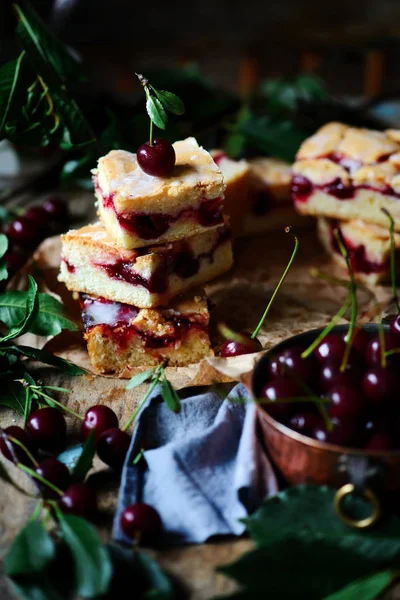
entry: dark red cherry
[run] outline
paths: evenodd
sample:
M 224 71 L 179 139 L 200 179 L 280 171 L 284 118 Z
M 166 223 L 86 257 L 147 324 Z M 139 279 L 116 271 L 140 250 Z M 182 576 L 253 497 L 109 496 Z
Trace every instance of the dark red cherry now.
M 349 385 L 335 385 L 330 390 L 326 397 L 331 401 L 328 407 L 328 411 L 331 417 L 336 417 L 339 419 L 349 418 L 360 414 L 365 408 L 364 400 L 362 394 L 357 387 Z
M 26 263 L 27 257 L 25 253 L 17 248 L 7 251 L 5 257 L 6 265 L 8 270 L 11 275 L 15 273 Z
M 375 366 L 367 371 L 363 377 L 362 384 L 363 392 L 370 403 L 379 405 L 381 402 L 393 400 L 397 395 L 399 391 L 399 378 L 396 372 L 389 368 L 383 368 L 380 366 Z
M 14 453 L 17 461 L 27 466 L 32 467 L 32 461 L 20 446 L 10 441 L 7 442 L 1 434 L 0 437 L 0 449 L 4 457 L 14 463 Z M 22 443 L 33 456 L 35 455 L 36 448 L 33 440 L 31 436 L 28 432 L 17 426 L 9 426 L 4 431 L 4 433 Z M 9 444 L 12 444 L 13 453 L 10 451 Z
M 143 503 L 136 503 L 127 507 L 123 512 L 120 519 L 121 528 L 125 535 L 132 540 L 140 537 L 140 541 L 145 541 L 143 542 L 154 540 L 161 530 L 162 526 L 160 515 L 154 508 L 147 504 Z
M 319 441 L 339 445 L 352 445 L 357 439 L 357 428 L 352 420 L 340 420 L 337 418 L 331 418 L 333 428 L 330 432 L 324 423 L 316 427 L 312 433 L 312 437 Z
M 379 334 L 370 340 L 366 348 L 365 353 L 365 358 L 368 364 L 372 367 L 381 364 L 381 354 L 380 341 Z M 399 347 L 400 343 L 397 337 L 391 332 L 385 332 L 384 336 L 385 342 L 385 350 L 387 351 Z M 394 363 L 399 360 L 399 356 L 393 355 L 388 361 L 389 364 Z
M 36 473 L 51 483 L 62 491 L 66 490 L 71 481 L 71 477 L 67 466 L 54 458 L 48 458 L 40 462 L 40 463 L 35 469 Z M 44 498 L 59 498 L 59 495 L 48 486 L 43 483 L 38 483 L 39 488 Z
M 80 483 L 76 483 L 69 486 L 59 501 L 59 506 L 63 513 L 76 515 L 89 520 L 93 520 L 96 515 L 98 510 L 97 501 L 97 496 L 95 490 L 84 484 Z
M 313 412 L 310 411 L 306 412 L 301 412 L 297 413 L 291 417 L 287 425 L 291 429 L 296 432 L 300 433 L 304 435 L 310 435 L 315 428 L 320 424 L 321 418 Z
M 282 352 L 270 360 L 269 365 L 269 371 L 271 376 L 274 377 L 288 373 L 293 374 L 298 379 L 305 382 L 309 379 L 316 367 L 315 361 L 312 356 L 303 359 L 301 355 L 304 349 L 299 347 L 292 347 Z
M 43 207 L 44 211 L 47 213 L 48 217 L 51 217 L 54 221 L 61 222 L 69 218 L 69 212 L 68 208 L 66 204 L 62 199 L 55 197 L 50 197 L 44 202 Z
M 380 429 L 373 433 L 368 441 L 365 446 L 365 450 L 376 451 L 389 451 L 396 448 L 393 437 L 384 429 Z M 397 444 L 397 449 L 399 446 Z
M 81 426 L 81 433 L 85 439 L 89 436 L 91 430 L 95 428 L 95 439 L 98 440 L 101 434 L 108 429 L 118 428 L 118 418 L 112 409 L 104 405 L 95 405 L 88 409 Z
M 226 340 L 222 346 L 220 352 L 220 356 L 225 358 L 230 357 L 254 353 L 262 350 L 262 346 L 260 342 L 257 338 L 252 338 L 249 332 L 242 331 L 240 334 L 245 339 L 241 342 L 230 340 Z
M 216 199 L 204 201 L 199 206 L 197 214 L 197 219 L 200 225 L 204 227 L 210 227 L 214 225 L 217 225 L 223 222 L 222 202 L 221 198 L 216 198 Z
M 67 430 L 65 418 L 61 411 L 55 408 L 50 407 L 46 407 L 36 411 L 29 416 L 27 421 L 26 430 L 29 432 L 37 446 L 42 450 L 53 453 L 57 453 L 63 449 L 66 443 L 66 438 Z
M 30 206 L 26 211 L 24 215 L 25 219 L 32 221 L 34 221 L 43 227 L 44 231 L 48 228 L 49 222 L 49 215 L 45 209 L 41 206 Z
M 391 320 L 390 325 L 390 330 L 393 334 L 399 338 L 400 338 L 400 315 L 397 315 Z
M 320 362 L 324 362 L 325 360 L 332 359 L 339 361 L 341 361 L 345 350 L 346 344 L 342 337 L 340 337 L 334 334 L 327 334 L 319 345 L 315 350 L 315 355 Z
M 26 219 L 25 217 L 19 217 L 12 222 L 9 226 L 7 232 L 8 237 L 14 242 L 24 247 L 31 247 L 37 244 L 44 237 L 40 225 L 35 221 Z
M 356 328 L 354 332 L 352 341 L 351 346 L 352 349 L 357 351 L 361 356 L 365 355 L 366 348 L 371 338 L 368 334 L 366 330 L 361 328 Z M 347 342 L 348 338 L 348 334 L 347 332 L 343 335 L 343 339 Z
M 279 420 L 284 420 L 290 417 L 293 412 L 294 403 L 290 402 L 279 402 L 279 400 L 297 397 L 305 395 L 294 380 L 288 376 L 280 376 L 269 381 L 263 389 L 261 393 L 261 399 L 266 399 L 270 402 L 261 404 L 270 415 Z
M 326 360 L 322 365 L 319 377 L 319 384 L 321 389 L 325 392 L 329 391 L 334 385 L 358 385 L 361 380 L 363 372 L 363 362 L 356 359 L 355 354 L 351 354 L 347 362 L 345 370 L 341 372 L 341 362 L 334 359 Z
M 153 214 L 147 215 L 143 215 L 136 215 L 134 222 L 134 228 L 137 235 L 143 239 L 149 240 L 158 238 L 166 232 L 170 226 L 170 220 L 161 214 Z
M 113 428 L 103 432 L 98 439 L 97 444 L 97 453 L 100 459 L 106 464 L 113 468 L 118 469 L 122 468 L 130 444 L 131 438 L 127 433 L 117 428 Z
M 176 158 L 175 151 L 171 143 L 162 138 L 155 138 L 152 145 L 148 142 L 139 147 L 137 154 L 137 161 L 142 170 L 150 176 L 167 177 L 172 174 L 175 164 Z

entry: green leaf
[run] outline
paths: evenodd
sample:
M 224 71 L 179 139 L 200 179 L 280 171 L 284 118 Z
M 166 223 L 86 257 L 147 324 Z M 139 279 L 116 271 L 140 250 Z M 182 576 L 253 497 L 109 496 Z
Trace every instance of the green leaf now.
M 8 272 L 5 258 L 5 254 L 8 248 L 8 238 L 4 234 L 0 234 L 0 281 L 4 280 L 8 278 Z
M 185 107 L 182 101 L 178 96 L 171 92 L 165 91 L 157 90 L 153 89 L 157 97 L 165 109 L 174 114 L 178 115 L 182 115 L 185 111 Z
M 171 411 L 175 413 L 179 413 L 181 409 L 180 399 L 176 391 L 172 385 L 165 376 L 165 372 L 163 372 L 163 376 L 161 380 L 161 393 L 163 400 L 167 406 Z
M 29 324 L 29 331 L 37 335 L 48 336 L 55 336 L 65 329 L 72 331 L 78 330 L 78 326 L 67 317 L 64 305 L 51 295 L 44 293 L 38 293 L 38 309 L 37 313 Z M 7 291 L 0 295 L 0 320 L 9 327 L 12 327 L 13 323 L 20 321 L 23 317 L 25 310 L 27 300 L 28 292 L 24 291 Z
M 17 490 L 21 493 L 28 496 L 30 495 L 11 478 L 3 464 L 3 463 L 0 462 L 0 479 L 5 482 L 11 485 Z
M 4 561 L 5 573 L 10 577 L 15 577 L 19 575 L 30 575 L 41 571 L 55 558 L 55 546 L 53 541 L 41 522 L 37 521 L 30 521 L 17 535 Z
M 6 406 L 16 411 L 22 415 L 24 414 L 25 402 L 25 387 L 18 381 L 14 381 L 18 374 L 14 374 L 14 376 L 8 377 L 1 381 L 0 392 L 0 405 Z
M 147 589 L 144 594 L 144 598 L 159 600 L 170 600 L 174 597 L 173 588 L 171 582 L 164 572 L 156 562 L 146 554 L 142 552 L 136 552 L 134 556 L 134 563 L 142 571 Z
M 261 153 L 267 155 L 271 155 L 286 161 L 292 162 L 301 143 L 308 137 L 308 133 L 299 129 L 291 120 L 284 120 L 274 121 L 267 117 L 259 117 L 248 121 L 238 128 L 238 131 L 244 135 L 250 145 Z
M 66 596 L 58 591 L 54 586 L 47 575 L 48 574 L 41 574 L 35 578 L 24 578 L 12 579 L 13 586 L 19 596 L 25 600 L 65 600 Z
M 93 428 L 90 433 L 83 446 L 82 451 L 75 466 L 73 470 L 73 476 L 80 480 L 83 482 L 87 474 L 93 466 L 93 460 L 96 451 L 95 432 Z
M 15 326 L 11 326 L 6 336 L 0 339 L 0 344 L 20 336 L 29 331 L 30 324 L 36 315 L 38 310 L 38 287 L 36 282 L 30 274 L 29 277 L 29 287 L 27 292 L 24 315 Z
M 147 112 L 151 120 L 155 125 L 161 129 L 165 129 L 166 124 L 167 120 L 167 116 L 163 107 L 161 103 L 158 99 L 153 97 L 149 95 L 146 102 L 146 106 Z
M 129 390 L 133 389 L 150 379 L 150 377 L 154 374 L 155 368 L 139 373 L 135 375 L 131 378 L 126 386 L 126 389 Z
M 25 58 L 25 51 L 23 51 L 15 61 L 9 62 L 2 66 L 0 70 L 0 137 L 1 135 L 8 117 L 11 106 L 12 107 L 17 88 L 17 84 L 22 62 Z
M 367 576 L 351 583 L 337 592 L 334 593 L 324 598 L 324 600 L 353 600 L 357 599 L 368 600 L 373 600 L 389 586 L 397 574 L 391 570 L 387 570 Z
M 66 360 L 56 356 L 44 350 L 34 348 L 27 346 L 20 345 L 18 346 L 11 346 L 4 349 L 9 352 L 37 360 L 46 364 L 60 368 L 64 372 L 70 375 L 82 375 L 87 374 L 86 370 Z
M 94 596 L 104 594 L 108 589 L 112 573 L 112 566 L 108 550 L 102 543 L 94 527 L 85 520 L 75 516 L 66 516 L 60 513 L 59 518 L 59 522 L 63 537 L 65 542 L 69 548 L 73 558 L 78 588 L 78 594 L 86 598 L 90 598 Z

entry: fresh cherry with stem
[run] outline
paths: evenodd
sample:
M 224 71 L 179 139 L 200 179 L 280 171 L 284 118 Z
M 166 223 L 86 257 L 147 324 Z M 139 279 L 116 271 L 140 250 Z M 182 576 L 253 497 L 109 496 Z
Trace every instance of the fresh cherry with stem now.
M 57 453 L 64 448 L 66 443 L 67 429 L 65 418 L 61 411 L 56 408 L 50 407 L 44 407 L 34 412 L 27 418 L 26 429 L 30 434 L 32 438 L 39 448 L 48 452 Z
M 118 428 L 119 425 L 117 416 L 113 410 L 107 406 L 98 404 L 91 407 L 86 411 L 81 427 L 81 434 L 86 440 L 93 428 L 95 431 L 95 440 L 98 441 L 102 433 L 109 429 Z
M 57 504 L 63 513 L 76 515 L 89 520 L 93 520 L 98 511 L 97 498 L 95 490 L 87 485 L 82 483 L 76 483 L 69 486 L 62 495 Z
M 35 468 L 36 473 L 51 483 L 60 490 L 65 490 L 70 483 L 71 479 L 70 473 L 66 465 L 54 458 L 47 458 L 40 462 Z M 43 497 L 48 498 L 58 498 L 60 495 L 47 485 L 40 482 L 38 486 Z
M 5 429 L 0 431 L 0 449 L 4 457 L 8 460 L 15 463 L 21 463 L 28 466 L 31 466 L 36 464 L 35 454 L 36 448 L 34 441 L 29 433 L 20 427 L 18 426 L 10 426 Z
M 395 399 L 399 392 L 399 383 L 398 378 L 395 372 L 389 368 L 378 365 L 366 371 L 362 381 L 362 388 L 366 397 L 371 404 L 379 406 L 382 402 L 389 403 Z
M 236 333 L 228 328 L 224 324 L 220 324 L 220 332 L 227 338 L 220 350 L 220 356 L 224 358 L 253 353 L 262 350 L 262 345 L 257 336 L 265 320 L 277 294 L 287 275 L 293 262 L 298 250 L 299 244 L 298 238 L 291 227 L 285 227 L 285 233 L 291 233 L 295 240 L 295 245 L 290 259 L 284 271 L 259 322 L 252 334 L 245 332 Z
M 122 468 L 130 444 L 131 438 L 126 432 L 116 427 L 105 431 L 98 437 L 96 449 L 98 457 L 106 464 L 114 469 L 118 469 Z
M 140 541 L 145 543 L 150 542 L 155 539 L 162 529 L 162 523 L 159 513 L 151 506 L 145 503 L 140 503 L 138 502 L 127 507 L 123 512 L 120 519 L 121 528 L 125 535 L 130 539 L 137 542 Z
M 357 416 L 357 415 L 361 414 L 364 408 L 364 400 L 362 395 L 357 387 L 346 384 L 336 385 L 331 388 L 327 396 L 330 402 L 328 409 L 328 411 L 331 417 L 336 417 L 339 419 L 345 419 Z

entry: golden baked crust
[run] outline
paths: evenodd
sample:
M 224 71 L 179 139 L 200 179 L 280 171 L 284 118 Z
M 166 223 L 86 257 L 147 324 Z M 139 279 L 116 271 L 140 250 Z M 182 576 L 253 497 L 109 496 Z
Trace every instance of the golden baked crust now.
M 111 196 L 116 210 L 120 213 L 152 213 L 175 214 L 186 208 L 197 207 L 202 200 L 215 198 L 223 196 L 224 188 L 222 173 L 208 152 L 198 145 L 197 141 L 193 137 L 173 143 L 176 155 L 176 164 L 171 177 L 163 178 L 148 175 L 139 167 L 135 154 L 122 150 L 113 150 L 99 159 L 97 169 L 93 170 L 103 197 Z
M 262 185 L 267 185 L 275 195 L 275 191 L 279 197 L 283 193 L 290 197 L 291 176 L 292 176 L 290 164 L 278 159 L 261 157 L 257 157 L 249 160 L 252 177 L 252 184 L 258 187 Z
M 100 296 L 116 302 L 121 302 L 144 308 L 165 305 L 174 297 L 219 275 L 231 268 L 233 262 L 231 241 L 228 227 L 225 225 L 180 241 L 139 250 L 127 250 L 118 247 L 99 222 L 75 231 L 71 231 L 62 236 L 62 257 L 59 278 L 69 290 Z M 179 256 L 186 253 L 198 260 L 198 270 L 193 275 L 182 278 L 171 266 L 170 258 Z M 159 275 L 165 279 L 165 288 L 145 284 Z M 117 272 L 113 271 L 114 265 L 120 266 Z
M 299 160 L 308 159 L 320 157 L 328 155 L 336 151 L 348 128 L 348 126 L 344 124 L 336 122 L 331 122 L 322 127 L 312 136 L 304 141 L 300 147 L 296 159 Z
M 113 325 L 95 322 L 86 327 L 85 337 L 91 362 L 98 371 L 105 374 L 115 374 L 128 377 L 133 368 L 143 366 L 154 366 L 166 361 L 170 366 L 183 366 L 198 362 L 202 359 L 213 354 L 208 333 L 209 313 L 206 298 L 202 289 L 174 300 L 167 309 L 139 309 L 136 316 L 126 322 L 119 322 Z M 91 309 L 83 308 L 84 323 L 88 323 L 86 311 Z M 164 338 L 170 339 L 169 344 L 157 343 L 158 338 L 161 343 Z M 109 307 L 114 313 L 120 305 L 114 306 Z M 183 320 L 186 324 L 184 331 L 179 323 Z M 95 302 L 102 299 L 88 298 Z
M 294 175 L 301 175 L 309 180 L 316 185 L 325 185 L 339 178 L 347 186 L 350 182 L 350 177 L 346 169 L 331 160 L 323 158 L 324 159 L 306 159 L 295 162 L 292 169 Z

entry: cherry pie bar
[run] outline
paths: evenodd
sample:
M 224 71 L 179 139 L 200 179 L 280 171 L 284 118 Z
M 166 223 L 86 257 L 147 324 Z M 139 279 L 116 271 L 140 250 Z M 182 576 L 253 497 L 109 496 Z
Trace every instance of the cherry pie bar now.
M 350 127 L 341 123 L 329 123 L 323 127 L 314 135 L 303 143 L 299 150 L 293 169 L 292 193 L 296 208 L 302 214 L 324 216 L 346 221 L 361 219 L 366 222 L 387 227 L 389 221 L 381 209 L 386 208 L 392 215 L 396 222 L 396 230 L 400 231 L 400 131 L 390 130 L 383 132 Z
M 382 281 L 390 281 L 390 241 L 388 229 L 377 225 L 367 224 L 360 220 L 339 222 L 324 218 L 318 218 L 318 235 L 324 247 L 335 262 L 346 270 L 346 265 L 337 243 L 334 233 L 335 228 L 340 227 L 348 251 L 355 276 L 364 283 L 374 285 Z M 400 254 L 400 234 L 395 234 L 396 259 L 399 264 Z
M 136 154 L 121 150 L 114 150 L 98 160 L 98 168 L 93 171 L 99 216 L 107 230 L 119 246 L 128 249 L 143 247 L 155 244 L 174 241 L 215 228 L 223 224 L 223 214 L 224 185 L 222 173 L 208 152 L 198 145 L 193 137 L 173 144 L 176 155 L 176 163 L 171 177 L 157 177 L 146 174 L 137 163 Z
M 133 306 L 83 294 L 80 295 L 81 310 L 89 356 L 93 365 L 100 373 L 122 375 L 128 376 L 133 367 L 142 366 L 153 366 L 165 361 L 171 366 L 183 366 L 200 361 L 205 357 L 213 355 L 209 338 L 209 313 L 206 299 L 203 293 L 193 294 L 177 298 L 166 308 L 140 308 Z
M 224 209 L 224 213 L 229 216 L 230 225 L 234 235 L 239 235 L 243 227 L 243 220 L 247 209 L 247 205 L 249 194 L 250 172 L 250 164 L 245 160 L 232 160 L 223 150 L 212 150 L 211 154 L 223 175 L 225 186 Z
M 132 250 L 120 249 L 99 222 L 76 230 L 71 231 L 62 236 L 62 256 L 59 280 L 64 282 L 69 290 L 93 295 L 143 308 L 166 305 L 171 298 L 213 278 L 230 269 L 233 261 L 230 229 L 226 224 L 202 233 L 168 244 Z

